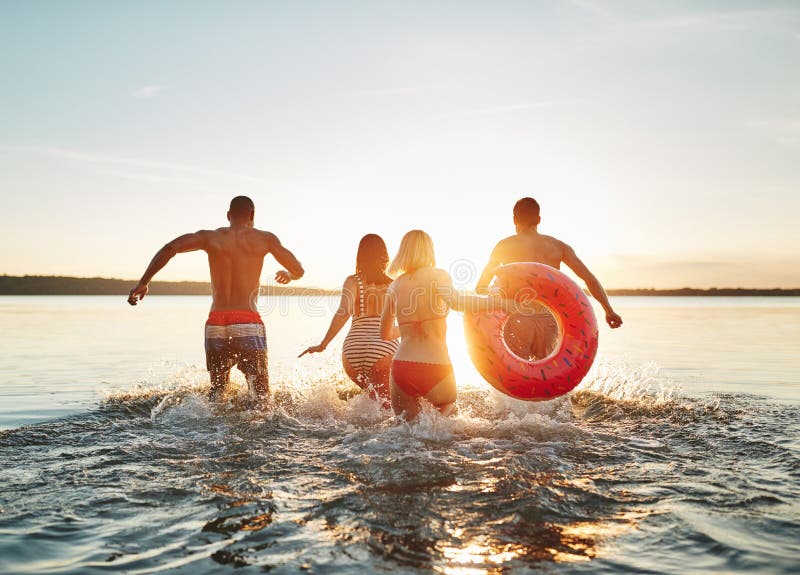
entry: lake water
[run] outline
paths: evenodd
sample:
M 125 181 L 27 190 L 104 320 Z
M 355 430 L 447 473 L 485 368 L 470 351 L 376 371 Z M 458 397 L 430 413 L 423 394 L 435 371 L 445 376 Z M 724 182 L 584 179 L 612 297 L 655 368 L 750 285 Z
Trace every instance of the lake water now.
M 133 309 L 120 296 L 0 297 L 0 573 L 296 573 L 440 573 L 458 575 L 513 573 L 797 573 L 800 563 L 800 298 L 612 298 L 626 325 L 617 331 L 601 327 L 599 356 L 588 378 L 570 395 L 543 404 L 515 401 L 489 388 L 471 366 L 465 350 L 458 313 L 450 317 L 449 342 L 459 385 L 459 414 L 448 419 L 428 410 L 413 424 L 404 423 L 354 391 L 338 361 L 343 333 L 324 355 L 294 359 L 298 352 L 321 339 L 336 302 L 329 298 L 274 298 L 263 301 L 275 407 L 255 413 L 240 407 L 242 377 L 236 374 L 232 400 L 220 405 L 206 402 L 202 327 L 210 301 L 205 297 L 149 297 Z

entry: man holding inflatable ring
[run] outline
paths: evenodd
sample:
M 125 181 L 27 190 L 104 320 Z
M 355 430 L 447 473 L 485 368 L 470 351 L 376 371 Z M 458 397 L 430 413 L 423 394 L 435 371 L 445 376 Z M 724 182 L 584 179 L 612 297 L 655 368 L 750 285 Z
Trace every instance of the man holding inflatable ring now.
M 516 202 L 513 211 L 513 218 L 517 234 L 508 237 L 497 243 L 483 272 L 476 287 L 478 294 L 486 292 L 498 266 L 520 262 L 537 262 L 559 269 L 562 262 L 584 281 L 589 292 L 602 306 L 606 315 L 606 322 L 612 329 L 620 327 L 623 323 L 621 316 L 614 311 L 600 282 L 580 259 L 569 245 L 551 236 L 540 234 L 537 228 L 541 220 L 539 203 L 531 197 L 525 197 Z M 514 353 L 520 356 L 540 358 L 547 356 L 554 347 L 557 330 L 555 319 L 548 313 L 531 316 L 518 316 L 513 319 L 508 343 Z

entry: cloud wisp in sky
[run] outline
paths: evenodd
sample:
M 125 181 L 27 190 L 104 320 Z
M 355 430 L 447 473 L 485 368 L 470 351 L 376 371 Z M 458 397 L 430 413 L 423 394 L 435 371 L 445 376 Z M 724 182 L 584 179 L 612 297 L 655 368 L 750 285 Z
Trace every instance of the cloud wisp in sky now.
M 198 176 L 241 180 L 254 183 L 268 183 L 264 178 L 233 172 L 171 162 L 156 161 L 106 155 L 74 149 L 42 146 L 0 146 L 0 152 L 32 154 L 54 158 L 94 164 L 122 166 L 137 169 L 164 172 L 179 173 Z
M 695 27 L 733 31 L 749 29 L 754 26 L 763 25 L 774 26 L 776 20 L 790 19 L 795 13 L 791 2 L 766 2 L 721 3 L 714 8 L 709 4 L 699 3 L 682 5 L 678 3 L 609 2 L 602 0 L 572 0 L 572 4 L 578 8 L 618 26 L 648 29 L 675 29 Z
M 149 99 L 154 98 L 159 95 L 163 88 L 159 85 L 148 85 L 137 89 L 131 94 L 132 97 L 140 99 Z
M 758 130 L 770 136 L 778 143 L 786 147 L 793 147 L 800 143 L 800 116 L 779 119 L 759 120 L 754 120 L 747 123 L 747 126 L 754 130 Z
M 577 98 L 566 98 L 562 99 L 544 100 L 518 104 L 500 105 L 482 108 L 478 108 L 465 111 L 463 115 L 492 115 L 510 113 L 557 105 L 563 104 L 578 100 Z

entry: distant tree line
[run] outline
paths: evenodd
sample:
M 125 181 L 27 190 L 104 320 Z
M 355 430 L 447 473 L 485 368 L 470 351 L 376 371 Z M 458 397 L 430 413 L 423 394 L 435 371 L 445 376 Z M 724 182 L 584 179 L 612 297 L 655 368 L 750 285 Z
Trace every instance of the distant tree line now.
M 63 276 L 15 276 L 1 275 L 0 280 L 0 295 L 127 295 L 137 281 L 108 278 L 87 278 Z M 678 289 L 616 289 L 608 290 L 609 295 L 617 296 L 800 296 L 800 289 L 766 289 L 720 288 L 699 289 L 686 287 Z M 153 281 L 150 286 L 149 295 L 211 295 L 211 287 L 209 282 L 163 282 Z M 261 295 L 335 295 L 340 290 L 327 290 L 318 288 L 288 287 L 272 285 L 266 285 L 261 288 Z
M 127 295 L 132 287 L 136 284 L 136 280 L 127 280 L 108 278 L 87 278 L 63 276 L 15 276 L 1 275 L 0 280 L 0 295 Z M 211 295 L 211 287 L 209 282 L 175 282 L 155 281 L 150 284 L 149 295 Z M 314 288 L 290 287 L 267 285 L 261 288 L 261 295 L 333 295 L 336 291 Z
M 731 288 L 718 288 L 714 287 L 706 289 L 684 287 L 677 289 L 655 289 L 651 288 L 639 289 L 616 289 L 608 290 L 608 294 L 614 296 L 626 296 L 630 295 L 639 296 L 800 296 L 800 288 L 796 289 L 783 289 L 779 288 L 763 289 Z

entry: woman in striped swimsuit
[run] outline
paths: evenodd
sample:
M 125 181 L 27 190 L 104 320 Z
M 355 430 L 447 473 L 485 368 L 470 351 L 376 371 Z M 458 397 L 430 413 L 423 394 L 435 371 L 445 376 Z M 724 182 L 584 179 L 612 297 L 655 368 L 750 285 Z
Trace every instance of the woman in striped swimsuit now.
M 356 274 L 348 277 L 344 283 L 339 306 L 321 343 L 310 347 L 301 354 L 321 352 L 326 348 L 352 316 L 351 327 L 344 341 L 342 355 L 343 366 L 349 377 L 361 388 L 367 390 L 373 398 L 379 398 L 386 407 L 389 400 L 389 373 L 391 362 L 399 344 L 397 340 L 385 341 L 380 336 L 381 313 L 387 289 L 392 280 L 385 273 L 389 260 L 386 246 L 380 235 L 368 234 L 361 239 L 357 253 Z

